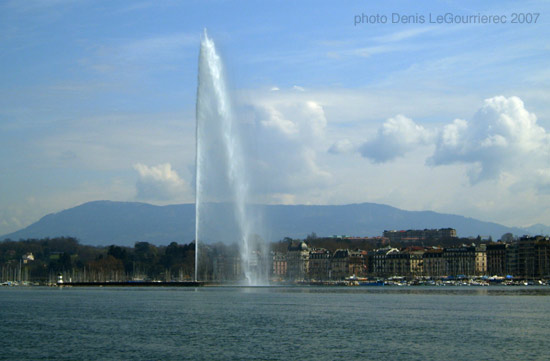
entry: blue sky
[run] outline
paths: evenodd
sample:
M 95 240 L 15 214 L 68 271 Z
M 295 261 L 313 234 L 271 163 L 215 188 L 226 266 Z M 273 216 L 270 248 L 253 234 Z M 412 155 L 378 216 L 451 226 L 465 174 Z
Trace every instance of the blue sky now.
M 0 7 L 0 234 L 18 230 L 45 215 L 92 200 L 103 199 L 167 204 L 193 201 L 194 127 L 198 51 L 203 28 L 207 28 L 224 59 L 238 118 L 250 126 L 248 136 L 258 155 L 256 201 L 274 203 L 337 204 L 357 202 L 379 202 L 410 210 L 426 209 L 464 215 L 511 225 L 550 224 L 550 133 L 549 3 L 541 1 L 441 1 L 437 2 L 373 1 L 2 1 Z M 447 14 L 460 15 L 506 15 L 506 24 L 469 24 L 391 23 L 392 14 L 427 17 Z M 387 15 L 387 24 L 354 24 L 355 15 Z M 511 24 L 513 13 L 540 13 L 536 23 Z

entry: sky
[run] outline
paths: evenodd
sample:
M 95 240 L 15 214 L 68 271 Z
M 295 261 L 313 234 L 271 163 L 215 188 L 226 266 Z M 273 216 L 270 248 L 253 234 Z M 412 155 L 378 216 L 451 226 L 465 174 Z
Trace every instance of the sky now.
M 13 232 L 47 215 L 93 200 L 138 201 L 159 204 L 194 203 L 195 111 L 199 46 L 205 28 L 223 57 L 236 119 L 244 125 L 247 151 L 255 153 L 250 166 L 255 175 L 254 202 L 274 204 L 342 204 L 366 202 L 382 203 L 408 210 L 430 210 L 461 215 L 511 226 L 550 225 L 550 3 L 546 1 L 440 1 L 424 2 L 363 0 L 335 1 L 129 1 L 7 0 L 0 3 L 0 234 Z

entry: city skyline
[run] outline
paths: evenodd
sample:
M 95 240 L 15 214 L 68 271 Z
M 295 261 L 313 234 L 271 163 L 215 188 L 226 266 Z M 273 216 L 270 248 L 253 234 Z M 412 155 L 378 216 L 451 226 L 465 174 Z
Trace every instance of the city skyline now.
M 451 1 L 428 5 L 420 4 L 344 1 L 337 7 L 326 1 L 287 3 L 205 1 L 200 3 L 155 2 L 123 3 L 79 1 L 10 1 L 0 4 L 1 57 L 0 157 L 3 167 L 0 183 L 0 235 L 21 229 L 45 215 L 94 200 L 143 201 L 155 204 L 192 203 L 194 199 L 195 106 L 198 51 L 202 32 L 206 27 L 221 51 L 228 73 L 236 112 L 248 140 L 249 164 L 255 178 L 254 201 L 259 203 L 314 204 L 382 203 L 408 210 L 426 210 L 463 215 L 511 226 L 527 226 L 537 223 L 550 224 L 550 97 L 549 93 L 547 2 Z M 411 20 L 446 14 L 507 16 L 505 24 L 461 24 L 391 21 L 394 13 Z M 513 13 L 540 13 L 537 23 L 511 24 Z M 388 23 L 357 23 L 356 16 L 387 15 Z

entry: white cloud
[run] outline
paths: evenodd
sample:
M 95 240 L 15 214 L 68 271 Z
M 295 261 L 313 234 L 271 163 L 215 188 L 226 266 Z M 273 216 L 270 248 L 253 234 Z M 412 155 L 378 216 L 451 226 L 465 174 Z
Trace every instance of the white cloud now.
M 392 161 L 423 145 L 433 145 L 435 149 L 432 155 L 428 157 L 426 163 L 431 166 L 437 166 L 455 164 L 466 164 L 470 184 L 492 179 L 500 182 L 507 188 L 515 184 L 528 185 L 532 189 L 534 185 L 541 190 L 547 189 L 547 183 L 544 176 L 549 168 L 550 148 L 550 136 L 543 127 L 538 125 L 536 116 L 525 109 L 523 101 L 518 97 L 497 96 L 486 100 L 470 121 L 456 119 L 435 132 L 426 129 L 405 116 L 401 115 L 388 119 L 378 130 L 376 136 L 359 147 L 359 152 L 377 164 Z M 334 143 L 330 149 L 330 153 L 343 153 L 344 148 L 351 146 L 347 142 Z M 538 182 L 526 182 L 529 177 L 536 178 Z
M 413 28 L 401 31 L 394 32 L 380 36 L 374 38 L 375 41 L 382 43 L 394 42 L 398 42 L 402 40 L 407 40 L 432 31 L 441 29 L 431 26 L 429 27 L 423 27 Z
M 136 198 L 146 200 L 170 200 L 180 198 L 186 193 L 188 187 L 185 181 L 179 177 L 176 171 L 174 171 L 169 163 L 160 164 L 156 166 L 149 167 L 143 164 L 139 163 L 134 165 L 134 169 L 139 172 L 139 178 L 136 184 L 137 192 Z
M 338 154 L 349 153 L 353 152 L 356 148 L 354 144 L 348 139 L 342 139 L 335 142 L 329 147 L 328 152 L 332 154 Z
M 291 199 L 296 199 L 295 195 L 324 187 L 330 182 L 331 175 L 320 163 L 318 155 L 326 151 L 326 130 L 327 122 L 323 106 L 315 100 L 286 97 L 288 91 L 281 91 L 276 93 L 270 92 L 264 97 L 256 97 L 250 101 L 254 115 L 254 137 L 247 137 L 247 157 L 254 177 L 253 192 L 258 201 L 269 202 L 287 202 Z
M 291 205 L 292 204 L 296 204 L 296 199 L 295 195 L 291 194 L 287 194 L 283 193 L 279 194 L 280 193 L 275 193 L 271 195 L 271 198 L 272 202 L 267 202 L 270 203 L 283 204 L 287 204 Z
M 549 167 L 545 169 L 537 169 L 535 172 L 535 180 L 536 178 L 535 186 L 539 193 L 546 194 L 550 194 L 550 167 Z
M 390 161 L 403 156 L 408 152 L 419 146 L 429 144 L 432 137 L 431 133 L 422 126 L 417 124 L 412 120 L 403 115 L 398 115 L 387 120 L 378 130 L 376 137 L 366 142 L 360 146 L 359 150 L 362 155 L 376 163 L 382 163 Z
M 295 134 L 299 131 L 296 123 L 284 117 L 282 113 L 275 107 L 270 105 L 266 105 L 263 109 L 265 113 L 264 117 L 261 121 L 262 125 L 269 128 L 273 128 L 283 133 L 288 135 Z
M 265 101 L 256 105 L 261 124 L 265 127 L 274 129 L 288 137 L 295 137 L 318 138 L 323 136 L 327 123 L 323 107 L 317 102 L 309 100 L 288 100 L 284 99 L 283 101 Z
M 471 164 L 469 176 L 472 183 L 490 179 L 497 179 L 505 173 L 519 174 L 527 171 L 531 173 L 538 169 L 544 169 L 548 167 L 548 158 L 550 154 L 550 136 L 542 127 L 538 125 L 536 116 L 526 110 L 523 101 L 517 97 L 496 96 L 485 100 L 484 104 L 471 121 L 458 119 L 443 128 L 437 136 L 435 153 L 428 160 L 428 165 L 443 165 L 457 163 L 466 163 Z

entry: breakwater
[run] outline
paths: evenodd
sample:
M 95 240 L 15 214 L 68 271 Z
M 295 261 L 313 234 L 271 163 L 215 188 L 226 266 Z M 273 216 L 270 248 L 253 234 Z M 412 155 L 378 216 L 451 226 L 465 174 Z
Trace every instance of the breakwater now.
M 124 281 L 122 282 L 59 282 L 54 285 L 58 286 L 81 287 L 200 287 L 206 284 L 203 282 L 188 281 L 178 282 L 179 281 L 171 282 L 145 281 Z

